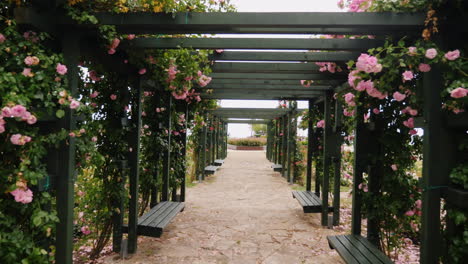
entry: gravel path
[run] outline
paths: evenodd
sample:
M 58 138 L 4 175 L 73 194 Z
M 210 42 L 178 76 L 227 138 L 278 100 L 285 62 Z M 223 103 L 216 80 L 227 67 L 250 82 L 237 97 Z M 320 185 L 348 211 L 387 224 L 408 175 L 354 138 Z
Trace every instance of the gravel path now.
M 230 263 L 249 264 L 263 263 L 267 264 L 326 263 L 343 263 L 336 252 L 329 249 L 326 236 L 336 234 L 333 230 L 320 227 L 320 214 L 304 214 L 301 207 L 292 197 L 290 188 L 285 180 L 277 172 L 273 172 L 264 152 L 256 151 L 229 151 L 228 157 L 223 165 L 214 176 L 210 176 L 207 181 L 187 190 L 186 208 L 165 230 L 161 238 L 140 237 L 138 252 L 129 260 L 119 260 L 114 254 L 103 259 L 104 263 L 162 263 L 173 264 L 188 263 L 193 264 Z

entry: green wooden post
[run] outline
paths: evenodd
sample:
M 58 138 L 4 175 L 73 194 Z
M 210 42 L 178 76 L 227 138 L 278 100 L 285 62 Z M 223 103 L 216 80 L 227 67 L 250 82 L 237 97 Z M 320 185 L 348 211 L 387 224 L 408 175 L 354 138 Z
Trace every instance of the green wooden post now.
M 297 133 L 297 119 L 295 111 L 293 117 L 292 122 L 292 131 L 293 131 L 291 139 L 292 149 L 292 157 L 291 159 L 293 170 L 292 170 L 294 173 L 292 177 L 291 182 L 292 183 L 296 182 L 298 180 L 293 176 L 296 175 L 297 166 L 293 161 L 297 154 L 297 143 L 296 139 Z
M 288 123 L 288 116 L 286 115 L 283 116 L 282 133 L 283 133 L 282 140 L 282 154 L 281 158 L 282 172 L 282 176 L 285 177 L 287 176 L 287 166 L 286 161 L 287 163 L 288 147 L 288 140 L 287 142 L 288 136 L 288 132 L 289 128 Z
M 331 147 L 333 143 L 332 133 L 331 116 L 331 108 L 332 94 L 329 92 L 325 92 L 324 109 L 324 116 L 325 125 L 323 135 L 323 162 L 322 199 L 322 209 L 321 222 L 322 226 L 328 226 L 328 209 L 329 205 L 328 201 L 329 187 L 329 178 L 331 162 Z
M 444 87 L 441 72 L 439 66 L 434 66 L 430 73 L 424 73 L 423 79 L 424 89 L 423 94 L 424 104 L 423 108 L 425 124 L 423 139 L 423 186 L 422 201 L 421 254 L 420 262 L 424 264 L 434 263 L 438 263 L 441 255 L 441 246 L 442 240 L 440 231 L 440 222 L 441 186 L 448 186 L 448 176 L 453 165 L 454 160 L 451 154 L 449 147 L 450 136 L 442 121 L 441 102 L 440 92 Z
M 208 121 L 207 114 L 205 114 L 205 122 L 206 122 L 202 129 L 202 138 L 201 143 L 202 141 L 201 152 L 201 179 L 198 181 L 206 179 L 205 178 L 205 169 L 207 161 L 207 133 Z
M 334 192 L 333 203 L 333 225 L 338 227 L 340 218 L 340 196 L 341 174 L 341 151 L 342 139 L 341 135 L 342 119 L 342 115 L 343 111 L 341 103 L 337 99 L 335 102 L 335 124 L 333 130 L 334 147 L 333 152 L 334 174 L 334 189 L 333 194 Z
M 373 116 L 373 122 L 371 123 L 373 127 L 369 130 L 370 137 L 366 137 L 367 150 L 368 156 L 382 157 L 386 153 L 383 153 L 382 145 L 379 143 L 379 139 L 383 133 L 386 124 L 384 124 L 379 118 L 379 116 Z M 377 162 L 368 159 L 367 162 L 369 164 L 368 169 L 368 190 L 376 200 L 380 197 L 381 182 L 384 176 L 383 167 Z M 374 217 L 369 217 L 367 220 L 367 239 L 378 248 L 380 248 L 380 224 L 379 220 Z M 374 215 L 373 213 L 381 208 L 375 208 L 372 204 L 368 205 L 368 209 L 370 216 Z
M 361 222 L 362 218 L 361 214 L 362 200 L 361 190 L 357 187 L 362 183 L 362 174 L 364 171 L 365 165 L 365 146 L 367 139 L 368 134 L 363 122 L 362 118 L 356 118 L 355 127 L 354 150 L 354 161 L 353 176 L 352 199 L 352 212 L 351 233 L 355 235 L 361 235 Z M 356 115 L 360 117 L 364 115 L 361 107 L 357 107 L 356 111 Z
M 56 226 L 56 263 L 73 264 L 72 254 L 73 256 L 73 226 L 74 194 L 75 170 L 75 151 L 76 147 L 74 138 L 70 137 L 67 141 L 62 143 L 59 152 L 62 161 L 58 163 L 58 176 L 56 180 L 56 199 L 57 213 L 59 220 Z M 78 62 L 80 54 L 79 39 L 79 34 L 69 32 L 63 37 L 62 48 L 64 56 L 64 61 L 68 68 L 68 88 L 72 97 L 77 98 L 78 92 L 78 82 L 79 78 L 78 69 Z M 71 131 L 76 129 L 76 118 L 72 109 L 66 109 L 64 117 L 60 119 L 59 126 L 67 131 Z
M 161 201 L 168 201 L 169 199 L 169 180 L 170 176 L 171 148 L 171 129 L 172 119 L 171 115 L 172 107 L 172 96 L 169 94 L 167 94 L 167 113 L 168 117 L 167 124 L 167 129 L 168 133 L 167 138 L 168 145 L 167 149 L 162 152 L 163 156 L 163 181 Z
M 142 106 L 141 102 L 142 94 L 142 82 L 139 77 L 135 82 L 136 93 L 135 100 L 132 105 L 134 110 L 132 113 L 132 118 L 133 130 L 130 135 L 130 145 L 132 150 L 129 154 L 130 172 L 129 178 L 130 182 L 129 192 L 130 196 L 129 205 L 128 240 L 128 253 L 132 254 L 136 252 L 137 248 L 137 234 L 138 212 L 138 200 L 139 178 L 139 164 L 140 144 L 141 122 L 141 118 Z
M 184 102 L 185 110 L 185 121 L 184 125 L 185 129 L 185 132 L 181 134 L 183 147 L 182 149 L 183 165 L 183 176 L 181 184 L 181 187 L 180 202 L 185 202 L 186 194 L 186 173 L 187 167 L 186 169 L 187 160 L 186 162 L 187 156 L 186 158 L 187 146 L 187 133 L 188 129 L 189 109 L 189 104 L 185 103 Z
M 214 160 L 219 159 L 219 152 L 220 140 L 219 136 L 220 128 L 220 121 L 217 117 L 215 120 L 215 151 Z
M 291 144 L 292 126 L 291 128 L 292 118 L 291 113 L 288 113 L 287 116 L 287 124 L 286 143 L 286 175 L 285 175 L 287 180 L 290 184 L 292 183 L 291 174 L 291 153 L 292 151 Z
M 308 132 L 308 136 L 307 157 L 307 164 L 306 185 L 306 191 L 311 191 L 312 171 L 312 167 L 313 147 L 314 137 L 313 128 L 313 124 L 311 116 L 313 111 L 313 101 L 309 99 L 308 103 L 309 103 L 308 109 L 309 113 Z

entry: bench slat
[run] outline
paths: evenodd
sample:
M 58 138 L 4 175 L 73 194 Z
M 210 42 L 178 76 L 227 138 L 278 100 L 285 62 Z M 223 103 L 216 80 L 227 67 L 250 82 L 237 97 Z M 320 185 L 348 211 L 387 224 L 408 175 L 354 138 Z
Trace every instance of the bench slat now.
M 167 215 L 171 213 L 173 209 L 177 206 L 177 203 L 175 202 L 166 202 L 171 204 L 168 205 L 170 206 L 165 207 L 165 210 L 160 212 L 149 219 L 149 221 L 147 221 L 143 224 L 141 225 L 152 227 L 156 227 L 156 224 L 160 222 L 162 218 L 166 217 Z
M 361 236 L 355 235 L 340 235 L 336 236 L 328 236 L 327 238 L 329 242 L 331 248 L 336 249 L 339 254 L 343 259 L 346 263 L 353 264 L 355 263 L 360 264 L 392 264 L 393 262 L 384 254 L 378 248 L 373 245 L 366 239 Z
M 176 215 L 184 209 L 184 204 L 179 204 L 172 210 L 170 214 L 169 214 L 159 222 L 156 226 L 157 227 L 164 229 Z
M 147 219 L 151 219 L 153 216 L 153 215 L 161 213 L 162 211 L 166 209 L 166 207 L 170 206 L 170 203 L 164 202 L 160 202 L 162 203 L 159 203 L 154 207 L 149 210 L 151 211 L 149 211 L 143 215 L 138 219 L 138 225 L 145 225 L 149 220 Z

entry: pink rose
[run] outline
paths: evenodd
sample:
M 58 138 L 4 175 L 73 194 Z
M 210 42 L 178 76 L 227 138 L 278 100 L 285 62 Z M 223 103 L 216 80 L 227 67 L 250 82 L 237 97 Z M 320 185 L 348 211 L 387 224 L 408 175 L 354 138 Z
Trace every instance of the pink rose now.
M 414 128 L 414 118 L 409 118 L 409 119 L 403 122 L 403 125 L 411 129 Z
M 112 48 L 111 48 L 106 52 L 110 55 L 112 55 L 116 53 L 116 50 Z
M 355 86 L 355 80 L 361 79 L 362 78 L 356 75 L 357 74 L 360 72 L 358 70 L 354 70 L 352 71 L 348 74 L 348 84 L 352 87 L 354 88 Z
M 460 51 L 458 49 L 456 50 L 447 52 L 444 56 L 446 59 L 452 61 L 458 59 L 460 55 Z
M 410 135 L 414 135 L 418 133 L 417 132 L 415 129 L 411 129 L 409 132 Z
M 132 40 L 136 37 L 135 34 L 128 34 L 127 37 L 128 40 Z
M 0 33 L 0 44 L 3 43 L 6 39 L 4 35 Z
M 83 234 L 85 235 L 89 235 L 91 232 L 88 226 L 87 225 L 82 227 L 80 228 L 82 229 L 80 229 Z
M 437 55 L 437 50 L 433 48 L 426 50 L 425 57 L 429 59 L 434 59 Z
M 66 66 L 59 63 L 58 63 L 56 67 L 56 69 L 57 73 L 61 75 L 65 75 L 67 72 L 67 68 Z
M 145 69 L 147 68 L 144 68 L 140 69 L 138 73 L 141 75 L 145 74 L 147 70 Z
M 31 203 L 33 199 L 33 195 L 32 191 L 28 188 L 27 190 L 24 190 L 20 188 L 18 188 L 11 192 L 10 193 L 15 197 L 15 201 L 18 202 L 25 204 Z
M 113 94 L 111 94 L 110 97 L 111 100 L 116 100 L 117 99 L 117 95 Z
M 354 106 L 356 105 L 354 101 L 355 95 L 351 93 L 348 93 L 344 95 L 345 99 L 345 102 L 350 106 Z
M 404 100 L 406 97 L 406 95 L 399 92 L 395 92 L 393 95 L 393 98 L 398 101 L 400 102 Z
M 373 83 L 373 82 L 369 80 L 367 81 L 360 81 L 355 88 L 355 90 L 360 91 L 362 91 L 374 88 Z
M 417 54 L 417 48 L 415 47 L 409 47 L 408 50 L 408 55 L 413 56 Z
M 69 136 L 73 138 L 77 136 L 76 135 L 74 132 L 70 132 L 69 135 Z
M 76 109 L 80 106 L 80 102 L 73 99 L 70 104 L 70 109 Z
M 37 118 L 33 115 L 32 115 L 28 118 L 27 118 L 26 122 L 31 125 L 36 123 L 37 122 Z
M 97 138 L 98 137 L 94 136 L 90 139 L 94 142 L 97 142 Z
M 397 171 L 398 168 L 396 164 L 392 164 L 391 167 L 391 168 L 393 171 Z
M 114 38 L 110 46 L 111 49 L 115 49 L 119 46 L 120 42 L 120 39 L 116 38 Z
M 23 117 L 23 116 L 27 111 L 25 107 L 21 105 L 15 105 L 15 106 L 11 108 L 11 112 L 12 116 L 17 117 Z
M 376 57 L 364 53 L 362 54 L 361 54 L 356 63 L 356 69 L 360 71 L 363 71 L 367 73 L 377 73 L 381 71 L 382 69 L 382 65 L 378 63 L 378 61 Z
M 375 108 L 371 111 L 373 111 L 373 113 L 377 115 L 380 114 L 380 110 L 377 108 Z
M 410 210 L 406 212 L 405 215 L 408 216 L 412 216 L 416 213 L 412 210 Z
M 462 88 L 463 87 L 459 87 L 455 89 L 450 92 L 450 96 L 453 98 L 460 98 L 464 97 L 468 95 L 468 89 Z
M 208 85 L 211 82 L 212 78 L 204 75 L 202 75 L 198 80 L 198 82 L 200 86 L 200 87 L 204 87 Z
M 421 63 L 418 67 L 419 71 L 424 72 L 429 72 L 431 70 L 431 66 L 428 64 Z
M 316 127 L 319 128 L 324 128 L 325 126 L 325 121 L 323 120 L 321 120 L 317 122 Z
M 422 202 L 419 198 L 415 203 L 416 208 L 421 209 L 422 207 Z
M 86 132 L 87 131 L 83 128 L 82 127 L 79 131 L 80 134 L 82 134 Z
M 34 61 L 32 57 L 31 56 L 27 56 L 24 60 L 24 63 L 29 66 L 33 65 L 34 63 Z
M 216 53 L 220 54 L 224 52 L 224 50 L 222 49 L 216 49 L 216 51 L 215 49 Z
M 99 94 L 99 92 L 95 91 L 94 92 L 90 94 L 90 98 L 96 98 Z
M 10 137 L 10 139 L 11 143 L 15 145 L 24 145 L 32 140 L 31 139 L 29 136 L 24 136 L 20 134 L 15 134 Z
M 310 87 L 311 83 L 310 81 L 306 80 L 302 80 L 300 81 L 302 86 L 305 87 Z
M 411 71 L 406 71 L 404 72 L 403 72 L 402 76 L 404 81 L 409 81 L 413 79 L 414 77 L 413 72 Z
M 2 124 L 0 124 L 0 134 L 4 132 L 5 132 L 5 126 Z
M 31 68 L 24 68 L 22 72 L 22 75 L 26 77 L 32 77 L 34 76 L 31 71 Z
M 11 108 L 6 106 L 2 108 L 1 116 L 2 115 L 4 117 L 11 117 L 13 115 L 12 112 Z
M 343 115 L 348 116 L 346 117 L 350 117 L 354 116 L 355 112 L 353 109 L 353 111 L 349 111 L 346 109 L 343 110 Z

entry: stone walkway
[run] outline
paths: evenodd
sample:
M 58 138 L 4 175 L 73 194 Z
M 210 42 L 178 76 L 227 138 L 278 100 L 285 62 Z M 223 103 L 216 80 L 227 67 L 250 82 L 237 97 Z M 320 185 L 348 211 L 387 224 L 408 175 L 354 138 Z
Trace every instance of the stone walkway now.
M 343 263 L 336 252 L 329 249 L 326 236 L 336 234 L 333 230 L 325 229 L 320 226 L 320 214 L 304 214 L 298 203 L 292 198 L 290 186 L 277 172 L 273 172 L 264 152 L 256 151 L 230 151 L 224 165 L 212 176 L 207 181 L 187 190 L 186 208 L 165 230 L 161 238 L 140 237 L 138 252 L 129 260 L 119 260 L 114 254 L 103 259 L 105 263 L 135 264 L 140 263 L 194 264 L 229 263 L 249 264 L 263 263 L 267 264 L 326 263 Z

